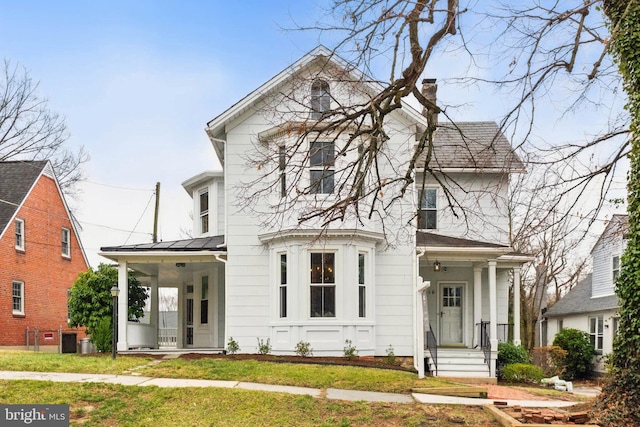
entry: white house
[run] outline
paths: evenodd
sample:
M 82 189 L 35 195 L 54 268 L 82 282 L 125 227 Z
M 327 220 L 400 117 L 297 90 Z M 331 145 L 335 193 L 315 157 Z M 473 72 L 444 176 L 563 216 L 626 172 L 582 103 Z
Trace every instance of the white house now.
M 302 129 L 321 126 L 325 109 L 368 102 L 376 87 L 360 78 L 326 48 L 319 46 L 210 121 L 205 128 L 224 170 L 199 173 L 182 184 L 193 199 L 195 239 L 102 248 L 101 254 L 119 264 L 121 290 L 126 290 L 126 270 L 133 269 L 152 289 L 152 311 L 157 309 L 157 287 L 177 287 L 179 295 L 178 348 L 221 351 L 232 337 L 245 353 L 257 353 L 258 340 L 270 340 L 274 354 L 294 354 L 297 342 L 309 342 L 315 355 L 341 355 L 348 339 L 362 356 L 385 356 L 391 347 L 397 356 L 411 357 L 420 375 L 426 368 L 434 375 L 495 377 L 497 342 L 510 336 L 519 342 L 519 290 L 516 286 L 514 329 L 508 331 L 509 284 L 519 281 L 519 267 L 530 258 L 512 251 L 508 239 L 507 195 L 510 174 L 524 172 L 524 166 L 494 122 L 439 123 L 429 167 L 435 172 L 423 180 L 426 153 L 419 157 L 414 182 L 402 196 L 394 179 L 415 153 L 416 136 L 427 127 L 427 118 L 406 104 L 385 118 L 386 140 L 376 168 L 364 171 L 364 187 L 373 174 L 391 184 L 374 195 L 383 201 L 396 200 L 386 212 L 370 216 L 350 216 L 324 225 L 319 217 L 299 224 L 298 220 L 333 202 L 345 186 L 344 166 L 373 141 L 363 138 L 355 149 L 345 147 L 348 132 L 329 136 L 318 130 L 316 138 L 298 138 Z M 125 320 L 127 298 L 120 296 L 118 351 L 141 347 L 157 348 L 157 335 Z M 435 80 L 424 80 L 424 91 L 435 95 Z M 448 207 L 448 198 L 461 204 L 457 217 Z M 266 153 L 274 156 L 256 160 Z
M 594 359 L 594 372 L 605 373 L 604 356 L 612 352 L 613 340 L 617 332 L 619 316 L 618 312 L 619 306 L 618 298 L 615 294 L 615 280 L 619 273 L 621 265 L 620 260 L 626 246 L 626 235 L 628 231 L 628 215 L 613 215 L 591 251 L 593 272 L 584 279 L 569 292 L 545 312 L 549 340 L 548 345 L 552 343 L 557 333 L 564 328 L 572 328 L 584 331 L 590 335 L 591 341 L 597 354 Z

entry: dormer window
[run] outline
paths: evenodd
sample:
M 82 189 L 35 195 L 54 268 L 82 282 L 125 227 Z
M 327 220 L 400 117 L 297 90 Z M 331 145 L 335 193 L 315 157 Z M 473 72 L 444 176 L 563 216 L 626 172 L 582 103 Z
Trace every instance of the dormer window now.
M 209 194 L 208 190 L 201 190 L 199 195 L 200 213 L 200 228 L 201 234 L 208 233 L 209 229 Z
M 311 88 L 311 118 L 314 120 L 318 120 L 322 118 L 323 114 L 330 110 L 330 100 L 331 102 L 330 87 L 327 81 L 319 79 L 313 82 Z

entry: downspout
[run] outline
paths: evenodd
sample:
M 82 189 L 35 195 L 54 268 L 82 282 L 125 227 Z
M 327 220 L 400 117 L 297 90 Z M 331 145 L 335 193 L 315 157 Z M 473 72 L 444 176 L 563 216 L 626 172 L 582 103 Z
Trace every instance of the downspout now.
M 414 348 L 414 367 L 418 373 L 420 379 L 424 378 L 424 331 L 417 325 L 425 323 L 423 318 L 419 318 L 422 311 L 418 309 L 418 304 L 422 305 L 422 297 L 423 286 L 422 282 L 418 283 L 419 276 L 419 260 L 425 253 L 425 251 L 419 250 L 416 257 L 414 257 L 415 267 L 414 265 L 413 288 L 414 328 L 413 327 Z

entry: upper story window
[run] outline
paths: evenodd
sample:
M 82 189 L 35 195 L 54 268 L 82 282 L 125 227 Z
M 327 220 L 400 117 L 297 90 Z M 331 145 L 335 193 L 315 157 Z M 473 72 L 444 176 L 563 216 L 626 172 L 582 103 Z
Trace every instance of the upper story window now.
M 279 171 L 280 189 L 281 197 L 286 197 L 286 176 L 285 172 L 286 164 L 286 146 L 279 146 L 278 154 L 279 160 Z
M 310 193 L 315 194 L 328 194 L 333 193 L 334 187 L 334 168 L 335 149 L 334 142 L 321 142 L 318 141 L 310 143 Z
M 13 314 L 24 315 L 24 282 L 18 281 L 12 281 L 12 308 Z
M 335 267 L 335 253 L 328 253 L 310 253 L 310 317 L 336 317 Z
M 66 257 L 70 257 L 71 255 L 70 244 L 70 230 L 67 228 L 62 227 L 61 238 L 61 244 L 62 256 Z
M 25 234 L 24 220 L 16 218 L 15 221 L 15 249 L 25 251 Z
M 437 229 L 437 189 L 425 189 L 422 193 L 420 199 L 420 208 L 418 218 L 418 229 Z
M 200 230 L 201 234 L 208 233 L 209 229 L 209 194 L 208 190 L 201 190 L 199 196 L 199 200 Z
M 617 278 L 620 273 L 620 257 L 616 255 L 612 257 L 612 282 L 615 284 Z
M 327 81 L 319 79 L 313 82 L 311 88 L 311 117 L 313 120 L 317 120 L 321 119 L 324 113 L 330 110 L 330 100 L 331 102 L 330 87 Z

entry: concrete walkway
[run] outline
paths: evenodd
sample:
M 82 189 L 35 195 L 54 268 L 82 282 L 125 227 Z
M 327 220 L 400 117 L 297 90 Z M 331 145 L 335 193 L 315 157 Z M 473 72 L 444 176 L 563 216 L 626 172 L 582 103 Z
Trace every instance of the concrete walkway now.
M 231 388 L 303 395 L 310 395 L 317 398 L 324 397 L 330 399 L 354 401 L 406 403 L 478 405 L 494 404 L 497 400 L 444 396 L 418 393 L 408 394 L 389 393 L 336 389 L 329 388 L 324 395 L 321 389 L 302 387 L 263 384 L 234 381 L 158 378 L 130 375 L 91 374 L 73 373 L 39 372 L 17 371 L 0 371 L 0 380 L 27 380 L 61 382 L 82 383 L 86 382 L 116 384 L 127 386 L 187 387 L 200 387 Z M 524 407 L 563 407 L 570 406 L 579 402 L 572 402 L 552 400 L 500 400 L 510 406 L 518 405 Z

